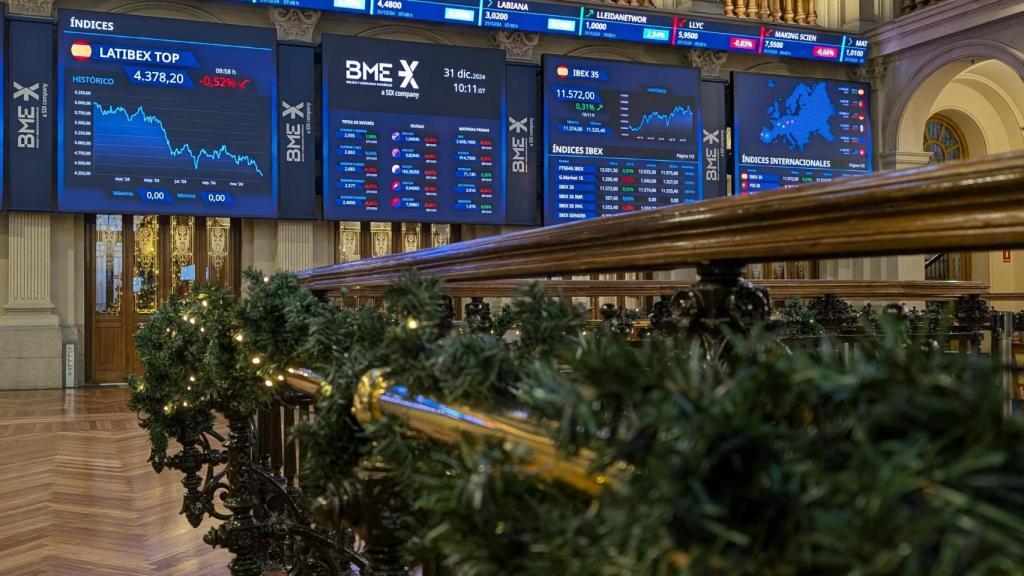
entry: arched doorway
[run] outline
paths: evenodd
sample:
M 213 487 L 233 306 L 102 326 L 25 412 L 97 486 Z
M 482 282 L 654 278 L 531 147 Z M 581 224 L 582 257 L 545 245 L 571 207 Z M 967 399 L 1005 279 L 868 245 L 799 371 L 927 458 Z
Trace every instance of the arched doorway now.
M 984 44 L 951 48 L 945 61 L 927 61 L 908 78 L 892 78 L 891 82 L 910 87 L 910 92 L 896 92 L 892 111 L 896 122 L 889 122 L 883 130 L 886 146 L 890 150 L 918 154 L 923 162 L 944 162 L 1024 149 L 1024 56 Z M 1024 264 L 1018 272 L 1017 256 L 1005 262 L 1000 251 L 972 253 L 925 255 L 913 265 L 919 272 L 904 275 L 904 265 L 900 265 L 899 279 L 972 280 L 989 282 L 995 292 L 1015 292 L 1024 287 Z

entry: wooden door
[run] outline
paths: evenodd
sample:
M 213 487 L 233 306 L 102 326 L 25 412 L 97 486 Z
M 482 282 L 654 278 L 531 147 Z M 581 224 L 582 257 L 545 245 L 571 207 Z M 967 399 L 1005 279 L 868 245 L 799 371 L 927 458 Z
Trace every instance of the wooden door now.
M 129 375 L 142 374 L 142 366 L 133 344 L 134 334 L 155 311 L 166 302 L 170 294 L 186 294 L 196 282 L 226 286 L 237 292 L 240 278 L 238 252 L 238 227 L 229 219 L 180 216 L 97 215 L 89 224 L 87 238 L 89 281 L 87 293 L 91 311 L 88 316 L 86 337 L 89 381 L 93 383 L 124 382 Z

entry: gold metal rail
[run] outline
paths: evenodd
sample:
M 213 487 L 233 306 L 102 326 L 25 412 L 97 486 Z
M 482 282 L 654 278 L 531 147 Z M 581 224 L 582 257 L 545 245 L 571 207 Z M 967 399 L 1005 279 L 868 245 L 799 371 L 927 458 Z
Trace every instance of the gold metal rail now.
M 528 448 L 527 456 L 516 465 L 523 472 L 568 485 L 591 495 L 598 495 L 615 475 L 626 470 L 626 465 L 616 465 L 610 471 L 593 472 L 597 455 L 585 449 L 573 455 L 561 452 L 545 430 L 545 425 L 531 420 L 525 413 L 517 412 L 497 415 L 462 406 L 443 404 L 422 396 L 414 396 L 402 387 L 390 383 L 386 378 L 386 371 L 375 369 L 366 373 L 360 381 L 354 401 L 353 413 L 362 424 L 369 424 L 386 417 L 398 418 L 411 430 L 425 438 L 445 444 L 458 444 L 464 435 L 497 439 Z M 303 369 L 288 369 L 284 381 L 295 390 L 310 396 L 332 393 L 330 386 L 314 373 Z

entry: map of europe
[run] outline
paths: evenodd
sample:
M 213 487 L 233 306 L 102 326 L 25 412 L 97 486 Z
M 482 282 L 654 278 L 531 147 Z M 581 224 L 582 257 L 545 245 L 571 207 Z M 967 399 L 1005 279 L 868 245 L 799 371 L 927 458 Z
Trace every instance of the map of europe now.
M 834 140 L 829 121 L 836 114 L 836 110 L 829 96 L 826 82 L 819 82 L 812 85 L 801 83 L 796 86 L 788 97 L 776 100 L 767 108 L 766 112 L 770 120 L 770 125 L 762 128 L 760 139 L 763 144 L 770 144 L 781 140 L 792 150 L 804 150 L 815 133 L 830 143 Z M 768 87 L 774 89 L 774 81 L 770 81 Z

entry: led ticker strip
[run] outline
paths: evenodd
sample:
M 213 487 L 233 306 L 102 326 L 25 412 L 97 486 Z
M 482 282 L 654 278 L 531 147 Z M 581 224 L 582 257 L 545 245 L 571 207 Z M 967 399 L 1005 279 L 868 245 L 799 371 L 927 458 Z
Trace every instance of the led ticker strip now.
M 864 64 L 867 50 L 867 39 L 803 28 L 790 28 L 726 20 L 683 17 L 647 12 L 527 0 L 233 0 L 246 3 L 304 8 L 425 21 L 633 42 L 709 49 L 852 64 Z

